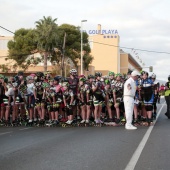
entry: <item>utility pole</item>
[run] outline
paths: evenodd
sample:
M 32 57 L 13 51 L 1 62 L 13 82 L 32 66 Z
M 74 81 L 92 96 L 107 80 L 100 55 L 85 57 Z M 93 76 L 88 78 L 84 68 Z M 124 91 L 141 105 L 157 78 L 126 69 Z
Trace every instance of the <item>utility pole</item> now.
M 82 23 L 85 22 L 87 22 L 87 20 L 81 20 L 81 63 L 80 61 L 81 65 L 81 76 L 83 73 L 83 27 Z
M 66 37 L 66 33 L 65 31 L 64 37 L 62 50 L 62 54 L 61 65 L 61 75 L 64 76 L 64 65 L 65 53 L 65 49 Z

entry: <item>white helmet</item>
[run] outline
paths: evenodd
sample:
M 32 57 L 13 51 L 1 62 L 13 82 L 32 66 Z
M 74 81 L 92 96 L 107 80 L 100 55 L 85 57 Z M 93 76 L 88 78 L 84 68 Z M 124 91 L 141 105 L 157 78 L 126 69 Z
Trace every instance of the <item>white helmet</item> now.
M 156 79 L 156 75 L 153 73 L 151 77 L 151 78 Z
M 32 76 L 27 76 L 26 79 L 28 82 L 30 80 L 34 80 L 34 77 Z
M 70 73 L 77 73 L 77 70 L 76 69 L 72 69 L 71 68 Z

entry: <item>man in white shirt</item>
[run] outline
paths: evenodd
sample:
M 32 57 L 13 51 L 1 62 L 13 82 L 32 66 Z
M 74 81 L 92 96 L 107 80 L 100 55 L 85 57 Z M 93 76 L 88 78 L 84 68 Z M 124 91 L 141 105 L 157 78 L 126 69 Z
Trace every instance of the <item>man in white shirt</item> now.
M 140 74 L 138 71 L 134 70 L 131 74 L 131 77 L 127 80 L 126 81 L 124 85 L 124 105 L 125 109 L 126 121 L 125 128 L 129 130 L 134 130 L 138 128 L 134 126 L 132 124 L 133 109 L 134 107 L 134 98 L 136 91 L 136 82 L 135 82 Z

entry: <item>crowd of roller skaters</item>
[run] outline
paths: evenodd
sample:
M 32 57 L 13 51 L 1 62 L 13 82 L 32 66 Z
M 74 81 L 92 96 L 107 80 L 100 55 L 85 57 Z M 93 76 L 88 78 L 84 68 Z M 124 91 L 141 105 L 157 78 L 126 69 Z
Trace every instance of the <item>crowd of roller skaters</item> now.
M 86 77 L 83 75 L 78 76 L 76 69 L 70 69 L 70 76 L 66 78 L 59 76 L 52 77 L 50 71 L 33 73 L 25 77 L 23 72 L 19 71 L 17 75 L 7 78 L 3 75 L 0 75 L 0 124 L 6 126 L 15 126 L 23 124 L 28 125 L 58 125 L 62 123 L 66 125 L 78 124 L 81 125 L 88 125 L 92 122 L 97 125 L 98 124 L 119 125 L 125 123 L 125 116 L 123 98 L 123 92 L 124 82 L 130 77 L 130 73 L 123 77 L 120 73 L 115 74 L 114 72 L 110 71 L 107 76 L 102 76 L 101 72 L 96 72 L 95 75 L 89 75 Z M 154 73 L 150 78 L 147 71 L 141 71 L 141 74 L 136 82 L 136 92 L 134 109 L 133 124 L 138 126 L 142 122 L 150 124 L 156 116 L 156 108 L 157 100 L 159 103 L 159 83 L 155 82 L 156 76 Z

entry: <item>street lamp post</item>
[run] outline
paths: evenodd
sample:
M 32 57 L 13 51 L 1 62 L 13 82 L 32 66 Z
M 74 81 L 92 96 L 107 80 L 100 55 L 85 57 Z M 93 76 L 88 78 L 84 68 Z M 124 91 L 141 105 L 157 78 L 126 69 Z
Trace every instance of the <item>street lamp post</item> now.
M 82 24 L 83 22 L 87 22 L 87 20 L 81 20 L 81 76 L 83 73 L 83 33 Z

